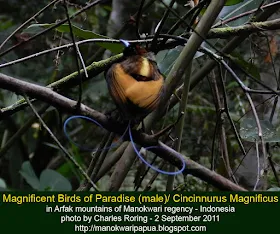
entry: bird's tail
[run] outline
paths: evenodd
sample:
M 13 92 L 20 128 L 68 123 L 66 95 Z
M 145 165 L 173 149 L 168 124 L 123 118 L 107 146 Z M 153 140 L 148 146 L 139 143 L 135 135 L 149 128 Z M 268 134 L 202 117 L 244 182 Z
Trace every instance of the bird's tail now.
M 182 168 L 178 171 L 173 171 L 171 172 L 162 170 L 154 166 L 144 159 L 137 147 L 133 139 L 132 128 L 132 126 L 135 124 L 131 121 L 129 121 L 128 125 L 122 136 L 121 136 L 117 142 L 115 142 L 108 147 L 105 147 L 101 149 L 88 147 L 83 145 L 81 145 L 72 140 L 72 139 L 68 133 L 67 128 L 68 123 L 72 120 L 77 119 L 83 119 L 91 122 L 100 127 L 104 129 L 104 128 L 98 121 L 86 116 L 77 115 L 69 117 L 64 123 L 63 128 L 63 130 L 65 135 L 69 141 L 77 147 L 81 149 L 81 150 L 90 151 L 94 153 L 106 149 L 110 149 L 115 147 L 122 141 L 124 137 L 127 133 L 128 131 L 130 141 L 135 152 L 142 162 L 145 164 L 150 168 L 158 172 L 159 173 L 167 175 L 175 175 L 179 174 L 183 172 L 186 166 L 185 161 L 182 157 L 178 158 L 182 161 Z M 159 146 L 149 146 L 149 147 L 144 148 L 148 150 L 151 149 L 156 149 L 161 147 Z

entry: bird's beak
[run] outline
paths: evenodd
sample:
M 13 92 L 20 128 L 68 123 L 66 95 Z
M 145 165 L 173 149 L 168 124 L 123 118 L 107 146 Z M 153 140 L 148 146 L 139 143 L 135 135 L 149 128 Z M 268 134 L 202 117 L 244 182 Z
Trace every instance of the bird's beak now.
M 130 45 L 131 44 L 127 41 L 122 39 L 118 40 L 123 44 L 124 44 L 125 47 L 129 47 Z

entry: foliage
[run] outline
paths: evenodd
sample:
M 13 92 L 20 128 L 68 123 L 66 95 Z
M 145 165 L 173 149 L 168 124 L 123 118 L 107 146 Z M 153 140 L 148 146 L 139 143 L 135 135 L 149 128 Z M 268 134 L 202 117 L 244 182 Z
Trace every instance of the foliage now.
M 180 152 L 195 161 L 206 167 L 211 168 L 223 176 L 228 177 L 228 171 L 220 155 L 227 154 L 223 151 L 226 147 L 230 163 L 237 179 L 241 181 L 246 173 L 238 171 L 242 158 L 242 151 L 232 125 L 234 123 L 245 149 L 249 150 L 256 140 L 261 144 L 255 118 L 245 93 L 238 83 L 221 64 L 189 92 L 187 106 L 185 111 L 183 133 Z M 0 131 L 2 149 L 20 128 L 25 127 L 25 133 L 16 138 L 6 153 L 2 155 L 0 150 L 0 190 L 11 189 L 15 190 L 30 189 L 41 191 L 67 191 L 77 189 L 84 180 L 81 171 L 77 170 L 71 162 L 65 160 L 62 152 L 36 118 L 29 126 L 25 126 L 34 115 L 29 107 L 1 120 Z M 279 91 L 278 78 L 279 61 L 277 42 L 280 38 L 274 33 L 269 31 L 264 34 L 252 34 L 231 54 L 220 54 L 242 82 L 246 86 L 256 90 L 264 89 L 260 82 Z M 33 40 L 29 40 L 44 30 L 48 29 L 66 17 L 64 9 L 59 3 L 45 11 L 11 37 L 0 50 L 1 64 L 62 45 L 72 43 L 72 38 L 68 21 Z M 52 52 L 40 57 L 36 57 L 14 65 L 3 68 L 1 72 L 14 77 L 43 85 L 56 81 L 77 70 L 77 56 L 72 48 Z M 266 183 L 270 191 L 280 190 L 276 179 L 279 174 L 278 164 L 280 160 L 278 144 L 279 140 L 279 127 L 278 112 L 274 114 L 274 119 L 269 117 L 275 112 L 276 107 L 272 105 L 275 95 L 258 93 L 252 95 L 263 132 L 264 141 L 270 149 L 270 155 L 274 160 L 277 176 L 269 170 Z M 111 18 L 115 10 L 110 3 L 95 6 L 70 20 L 75 41 L 91 39 L 111 39 L 110 29 L 116 32 L 121 29 L 117 22 L 112 26 Z M 0 39 L 1 43 L 18 27 L 27 19 L 44 7 L 49 1 L 37 1 L 31 0 L 23 4 L 16 0 L 1 1 L 0 20 Z M 98 152 L 92 153 L 77 148 L 66 139 L 62 130 L 63 121 L 69 116 L 59 109 L 52 108 L 40 115 L 57 138 L 83 169 L 88 168 L 91 163 L 98 161 Z M 112 114 L 115 106 L 108 94 L 104 74 L 101 73 L 82 84 L 83 103 L 102 113 Z M 106 131 L 91 123 L 84 121 L 73 121 L 69 127 L 69 133 L 74 141 L 94 149 L 101 143 Z M 79 50 L 86 65 L 115 54 L 121 53 L 124 47 L 118 43 L 97 42 L 80 45 Z M 167 76 L 184 48 L 182 44 L 161 49 L 155 57 L 160 71 Z M 140 23 L 142 33 L 153 34 L 166 8 L 163 4 L 157 3 L 145 11 Z M 250 2 L 238 0 L 229 0 L 220 15 L 224 20 L 255 8 L 261 1 Z M 177 176 L 173 188 L 189 191 L 212 189 L 208 184 L 191 176 Z M 155 133 L 178 119 L 179 104 L 176 102 L 170 111 L 152 126 Z M 147 169 L 137 159 L 120 189 L 135 190 L 135 176 Z M 197 14 L 206 10 L 201 8 L 190 17 L 173 32 L 173 36 L 189 35 L 188 23 L 192 22 L 194 28 L 203 14 Z M 127 23 L 120 21 L 131 34 L 115 34 L 114 40 L 125 36 L 135 39 L 135 18 L 131 9 L 126 12 Z M 208 55 L 198 51 L 193 60 L 192 75 L 196 74 L 211 60 Z M 9 106 L 22 98 L 15 93 L 0 89 L 0 108 Z M 202 44 L 215 53 L 214 47 L 219 53 L 227 44 L 229 39 L 212 39 Z M 107 189 L 116 164 L 96 183 L 100 189 Z M 79 87 L 57 90 L 63 95 L 77 101 L 79 94 Z M 85 1 L 75 1 L 67 6 L 70 15 L 74 14 L 87 5 Z M 161 174 L 152 185 L 151 190 L 165 190 L 167 178 Z M 174 11 L 181 16 L 190 10 L 183 1 L 175 1 Z M 170 14 L 161 29 L 165 34 L 177 21 L 176 15 Z M 176 145 L 177 133 L 173 128 L 169 136 L 163 137 L 165 142 L 172 146 Z M 143 180 L 139 190 L 145 189 L 155 172 L 149 171 Z M 228 23 L 244 25 L 250 17 L 248 15 Z M 105 162 L 117 152 L 118 148 L 109 147 Z M 24 41 L 28 42 L 2 55 L 6 50 Z M 33 103 L 38 111 L 42 106 L 42 101 Z M 226 131 L 226 137 L 224 146 L 222 130 Z M 120 137 L 116 135 L 111 141 L 118 142 Z M 153 155 L 147 155 L 148 160 L 153 161 Z M 254 182 L 250 181 L 248 188 L 252 189 Z M 159 167 L 161 160 L 157 159 L 155 164 Z M 83 65 L 79 62 L 79 69 Z M 275 85 L 271 85 L 272 78 Z

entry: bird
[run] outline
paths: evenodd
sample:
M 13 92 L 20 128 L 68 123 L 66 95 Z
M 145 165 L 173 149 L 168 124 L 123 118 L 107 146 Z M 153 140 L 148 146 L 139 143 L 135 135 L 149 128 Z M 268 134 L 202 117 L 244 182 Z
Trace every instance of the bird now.
M 182 157 L 182 167 L 179 171 L 173 172 L 164 171 L 155 167 L 148 162 L 146 160 L 141 154 L 134 142 L 133 135 L 131 130 L 133 126 L 142 121 L 142 131 L 145 132 L 143 118 L 153 111 L 158 107 L 163 96 L 165 87 L 164 84 L 164 78 L 157 65 L 154 53 L 145 49 L 138 44 L 131 44 L 127 41 L 121 39 L 120 42 L 124 43 L 123 59 L 119 62 L 112 64 L 109 69 L 105 72 L 105 76 L 109 92 L 112 98 L 119 110 L 124 120 L 128 120 L 128 124 L 123 136 L 128 132 L 129 138 L 132 146 L 139 159 L 147 166 L 160 173 L 171 175 L 175 175 L 181 173 L 185 168 L 185 162 Z M 169 127 L 161 132 L 165 132 L 171 128 Z M 157 145 L 152 148 L 158 148 Z
M 114 64 L 105 72 L 105 76 L 109 92 L 118 109 L 122 116 L 123 120 L 133 121 L 142 121 L 146 116 L 157 108 L 164 92 L 164 78 L 159 69 L 156 62 L 154 53 L 145 49 L 138 44 L 131 44 L 127 41 L 121 39 L 120 42 L 123 43 L 125 47 L 123 51 L 123 59 L 119 62 Z

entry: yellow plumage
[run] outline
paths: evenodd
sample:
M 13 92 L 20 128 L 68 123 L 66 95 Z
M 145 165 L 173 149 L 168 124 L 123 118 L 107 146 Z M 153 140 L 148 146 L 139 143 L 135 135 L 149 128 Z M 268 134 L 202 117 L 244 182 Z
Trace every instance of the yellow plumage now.
M 110 94 L 126 119 L 141 118 L 148 114 L 156 108 L 162 94 L 164 83 L 163 77 L 160 73 L 155 62 L 149 60 L 145 53 L 129 56 L 120 63 L 113 64 L 106 74 L 106 78 Z

